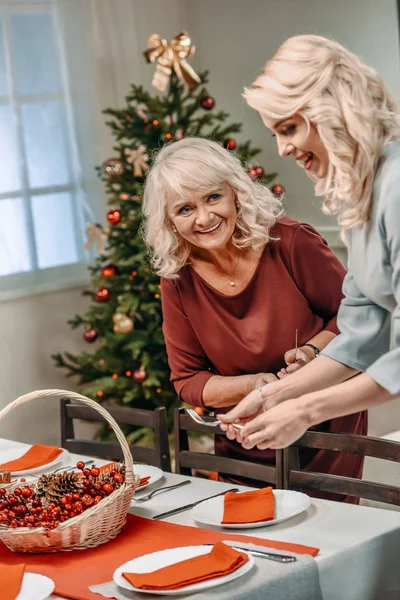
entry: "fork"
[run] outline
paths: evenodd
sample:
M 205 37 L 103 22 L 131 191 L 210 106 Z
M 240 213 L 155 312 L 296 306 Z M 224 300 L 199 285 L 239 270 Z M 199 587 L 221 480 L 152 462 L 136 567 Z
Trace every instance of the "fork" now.
M 216 419 L 212 421 L 208 421 L 202 418 L 202 416 L 198 414 L 195 410 L 191 409 L 186 409 L 187 414 L 196 422 L 199 424 L 206 425 L 213 427 L 219 426 L 222 422 Z M 231 426 L 239 430 L 243 428 L 243 425 L 238 424 L 236 423 L 232 423 Z
M 134 502 L 140 503 L 145 502 L 149 500 L 155 495 L 159 493 L 163 493 L 166 491 L 174 489 L 191 483 L 191 480 L 185 480 L 177 484 L 175 484 L 171 486 L 167 486 L 159 488 L 148 494 L 139 498 L 133 498 Z

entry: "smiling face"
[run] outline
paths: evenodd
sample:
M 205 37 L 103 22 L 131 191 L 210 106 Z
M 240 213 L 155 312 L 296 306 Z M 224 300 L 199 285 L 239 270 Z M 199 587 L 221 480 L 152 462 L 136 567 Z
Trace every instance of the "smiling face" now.
M 235 195 L 231 187 L 226 182 L 206 190 L 193 191 L 184 198 L 171 197 L 167 201 L 167 215 L 181 237 L 195 247 L 210 251 L 222 250 L 227 247 L 235 230 L 237 215 L 235 200 Z
M 298 165 L 314 176 L 321 179 L 327 175 L 329 163 L 328 154 L 320 138 L 316 128 L 311 123 L 309 128 L 307 123 L 301 115 L 297 114 L 289 118 L 282 120 L 278 120 L 270 119 L 261 114 L 261 117 L 266 127 L 272 131 L 277 140 L 278 150 L 281 157 L 286 157 L 290 156 L 294 157 Z

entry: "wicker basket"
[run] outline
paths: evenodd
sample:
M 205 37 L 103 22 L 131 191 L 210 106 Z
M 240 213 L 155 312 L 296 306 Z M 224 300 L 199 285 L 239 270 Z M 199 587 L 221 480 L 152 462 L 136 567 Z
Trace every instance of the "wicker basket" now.
M 98 504 L 91 507 L 81 514 L 62 523 L 56 528 L 46 532 L 43 527 L 33 528 L 24 527 L 12 528 L 0 524 L 0 540 L 11 550 L 15 552 L 32 553 L 47 553 L 64 551 L 81 550 L 98 546 L 116 537 L 124 526 L 134 491 L 133 459 L 126 439 L 114 418 L 99 404 L 77 393 L 63 390 L 38 390 L 20 397 L 0 411 L 0 420 L 15 408 L 29 401 L 44 397 L 65 397 L 82 402 L 99 412 L 113 429 L 121 446 L 126 467 L 125 482 L 111 494 L 102 499 Z

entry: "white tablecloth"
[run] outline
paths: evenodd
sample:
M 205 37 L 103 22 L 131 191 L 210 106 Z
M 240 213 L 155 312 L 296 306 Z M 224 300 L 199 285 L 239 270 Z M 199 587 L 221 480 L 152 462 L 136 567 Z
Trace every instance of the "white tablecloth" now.
M 236 530 L 235 532 L 256 537 L 308 545 L 320 548 L 320 552 L 316 559 L 319 569 L 321 586 L 324 600 L 400 600 L 400 512 L 313 499 L 312 505 L 308 511 L 283 523 L 258 529 Z M 224 483 L 211 481 L 192 477 L 192 484 L 155 497 L 150 501 L 141 505 L 133 503 L 130 513 L 149 518 L 157 514 L 193 501 L 207 497 L 232 486 Z M 197 526 L 189 510 L 169 518 L 169 522 L 186 525 Z M 165 473 L 163 478 L 154 487 L 176 483 L 187 478 L 180 475 Z M 0 464 L 1 462 L 1 451 L 21 444 L 17 442 L 0 439 Z M 70 461 L 74 462 L 84 457 L 72 456 Z M 102 464 L 106 461 L 96 460 L 96 464 Z M 250 488 L 240 487 L 245 490 Z

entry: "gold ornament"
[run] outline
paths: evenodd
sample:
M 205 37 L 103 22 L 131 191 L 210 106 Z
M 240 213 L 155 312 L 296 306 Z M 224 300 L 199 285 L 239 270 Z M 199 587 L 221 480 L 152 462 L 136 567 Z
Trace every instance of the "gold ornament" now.
M 103 162 L 101 166 L 103 173 L 107 178 L 114 177 L 118 177 L 123 175 L 125 168 L 123 162 L 118 158 L 109 158 Z
M 126 334 L 131 332 L 134 328 L 134 324 L 132 319 L 124 313 L 115 313 L 112 318 L 114 324 L 113 328 L 114 332 Z
M 126 162 L 133 165 L 133 173 L 135 177 L 139 177 L 143 176 L 143 173 L 149 169 L 147 149 L 144 145 L 140 144 L 136 149 L 125 148 L 124 152 L 126 157 Z
M 192 44 L 191 39 L 186 31 L 182 31 L 176 36 L 168 44 L 166 40 L 157 34 L 152 34 L 148 39 L 148 49 L 143 53 L 148 63 L 157 61 L 156 69 L 152 81 L 153 87 L 162 93 L 167 89 L 173 68 L 178 77 L 182 81 L 191 89 L 195 89 L 200 84 L 201 80 L 193 69 L 186 60 L 194 54 L 196 47 Z
M 91 222 L 86 222 L 86 229 L 87 241 L 84 245 L 85 249 L 90 249 L 94 243 L 96 246 L 96 250 L 97 254 L 104 254 L 104 245 L 107 239 L 109 229 L 104 227 L 99 224 L 94 224 Z

